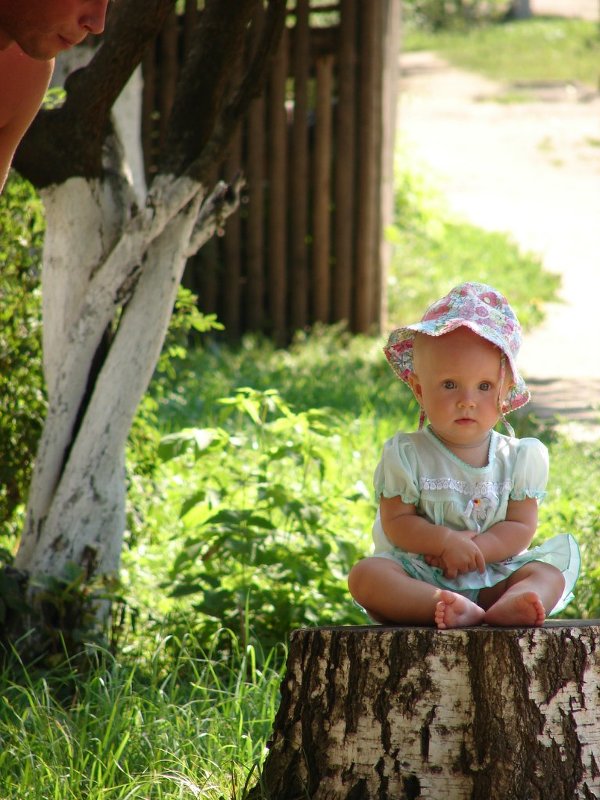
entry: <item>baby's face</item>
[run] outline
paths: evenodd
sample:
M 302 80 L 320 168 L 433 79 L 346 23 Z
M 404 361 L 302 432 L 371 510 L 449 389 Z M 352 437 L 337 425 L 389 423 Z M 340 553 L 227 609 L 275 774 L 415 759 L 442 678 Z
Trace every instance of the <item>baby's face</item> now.
M 500 415 L 500 400 L 505 397 L 509 389 L 509 376 L 501 387 L 501 353 L 495 346 L 463 326 L 450 333 L 437 337 L 417 334 L 414 344 L 414 362 L 415 372 L 411 384 L 414 394 L 424 409 L 434 431 L 450 444 L 473 444 L 483 439 L 496 423 Z

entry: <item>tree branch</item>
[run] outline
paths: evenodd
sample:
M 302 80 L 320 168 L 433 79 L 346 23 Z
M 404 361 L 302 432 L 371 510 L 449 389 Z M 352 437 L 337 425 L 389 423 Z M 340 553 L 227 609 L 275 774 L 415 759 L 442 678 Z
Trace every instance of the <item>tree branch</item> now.
M 169 122 L 167 141 L 159 169 L 160 173 L 178 174 L 185 170 L 203 148 L 210 137 L 227 96 L 227 85 L 235 71 L 239 59 L 243 52 L 246 33 L 254 11 L 261 0 L 207 0 L 195 30 L 189 53 L 183 68 Z
M 241 192 L 245 184 L 243 177 L 239 173 L 230 184 L 220 181 L 210 195 L 204 202 L 198 215 L 186 253 L 188 258 L 196 254 L 207 241 L 213 236 L 215 232 L 221 229 L 227 219 L 239 206 Z
M 284 28 L 286 16 L 286 0 L 269 0 L 269 6 L 262 25 L 260 39 L 253 51 L 252 57 L 241 82 L 232 93 L 213 129 L 211 138 L 188 168 L 188 174 L 197 181 L 205 182 L 209 171 L 213 165 L 221 160 L 227 149 L 236 130 L 253 99 L 259 95 L 262 90 L 270 63 L 276 51 Z
M 64 108 L 70 114 L 70 106 L 75 106 L 79 126 L 83 123 L 88 128 L 92 128 L 99 118 L 107 118 L 114 103 L 136 67 L 140 64 L 146 48 L 159 34 L 169 13 L 175 5 L 175 0 L 120 0 L 110 14 L 103 43 L 85 69 L 74 72 L 66 81 L 67 99 Z

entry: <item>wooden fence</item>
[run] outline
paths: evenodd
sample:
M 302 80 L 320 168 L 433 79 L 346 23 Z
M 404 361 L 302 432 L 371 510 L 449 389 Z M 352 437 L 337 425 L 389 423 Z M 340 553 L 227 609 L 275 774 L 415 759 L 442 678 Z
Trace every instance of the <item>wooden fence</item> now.
M 262 96 L 254 101 L 224 163 L 215 168 L 214 179 L 229 179 L 241 169 L 248 184 L 242 210 L 228 221 L 224 235 L 211 241 L 188 265 L 184 282 L 198 293 L 201 310 L 217 313 L 231 339 L 247 331 L 261 331 L 284 344 L 295 331 L 319 322 L 330 323 L 345 320 L 356 333 L 377 330 L 384 324 L 387 256 L 383 233 L 392 211 L 393 152 L 398 74 L 400 0 L 341 0 L 326 5 L 296 0 Z M 199 14 L 197 0 L 187 0 L 184 14 L 172 15 L 154 49 L 145 59 L 143 133 L 146 168 L 149 173 L 163 136 L 162 125 L 172 105 L 181 53 L 185 53 L 190 32 Z

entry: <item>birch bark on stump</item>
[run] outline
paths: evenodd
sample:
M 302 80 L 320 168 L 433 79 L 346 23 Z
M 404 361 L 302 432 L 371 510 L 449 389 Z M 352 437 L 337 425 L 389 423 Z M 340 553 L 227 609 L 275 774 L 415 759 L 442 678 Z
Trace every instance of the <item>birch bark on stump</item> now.
M 541 628 L 473 628 L 444 631 L 412 627 L 340 627 L 305 629 L 292 633 L 288 662 L 269 751 L 259 782 L 248 794 L 248 800 L 305 800 L 364 800 L 390 798 L 397 800 L 495 800 L 566 800 L 600 798 L 600 626 L 597 621 L 548 622 Z

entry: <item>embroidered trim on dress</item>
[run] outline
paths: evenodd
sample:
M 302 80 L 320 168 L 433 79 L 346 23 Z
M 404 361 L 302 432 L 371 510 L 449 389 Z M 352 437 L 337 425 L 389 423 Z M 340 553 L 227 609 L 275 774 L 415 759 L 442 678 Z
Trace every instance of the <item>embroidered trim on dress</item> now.
M 513 491 L 510 496 L 511 500 L 521 501 L 527 499 L 534 499 L 540 502 L 544 500 L 547 495 L 546 491 L 521 490 L 523 491 Z
M 419 478 L 419 486 L 421 490 L 451 490 L 470 497 L 497 497 L 510 491 L 512 487 L 512 482 L 508 480 L 503 482 L 483 481 L 472 483 L 462 480 L 451 478 L 446 478 L 442 479 L 423 476 Z

